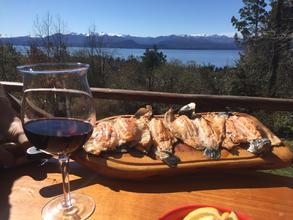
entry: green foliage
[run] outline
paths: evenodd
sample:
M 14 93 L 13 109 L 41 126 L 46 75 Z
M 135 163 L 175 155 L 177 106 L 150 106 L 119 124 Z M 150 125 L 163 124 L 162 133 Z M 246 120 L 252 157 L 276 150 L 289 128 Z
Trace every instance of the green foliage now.
M 19 81 L 21 80 L 21 76 L 17 73 L 16 68 L 21 62 L 22 57 L 15 49 L 11 44 L 2 44 L 0 41 L 0 76 L 2 80 L 11 81 Z
M 48 59 L 46 55 L 43 50 L 38 47 L 37 46 L 34 42 L 31 42 L 30 45 L 29 50 L 27 50 L 27 63 L 31 64 L 38 63 L 43 63 L 48 62 Z
M 285 79 L 286 75 L 292 75 L 292 64 L 293 66 L 292 58 L 293 54 L 291 49 L 292 49 L 292 36 L 293 30 L 292 17 L 292 13 L 293 7 L 292 0 L 273 0 L 271 3 L 272 11 L 271 9 L 270 14 L 269 27 L 266 34 L 268 39 L 267 41 L 271 42 L 271 50 L 270 75 L 268 91 L 268 96 L 280 96 L 280 91 L 278 87 L 282 83 L 281 79 Z M 289 81 L 285 83 L 287 84 L 291 82 L 292 87 L 292 77 L 288 76 Z
M 68 59 L 69 55 L 67 48 L 67 47 L 64 42 L 61 42 L 59 46 L 58 44 L 54 49 L 53 47 L 53 54 L 54 60 L 56 60 L 58 62 L 64 62 Z
M 243 35 L 243 40 L 245 44 L 244 52 L 238 64 L 236 73 L 232 80 L 231 91 L 232 94 L 237 94 L 253 96 L 288 97 L 292 97 L 292 92 L 290 88 L 293 88 L 292 73 L 292 68 L 293 64 L 292 57 L 292 52 L 290 52 L 290 43 L 293 31 L 292 18 L 292 3 L 290 6 L 289 1 L 277 0 L 273 0 L 271 3 L 272 10 L 268 12 L 264 11 L 266 5 L 264 1 L 247 1 L 243 0 L 244 6 L 240 11 L 240 21 L 233 16 L 232 23 Z
M 251 113 L 253 114 L 268 127 L 275 133 L 282 137 L 287 138 L 293 138 L 293 113 L 291 112 L 272 112 L 259 111 Z
M 144 72 L 146 77 L 148 88 L 148 90 L 153 90 L 154 88 L 154 71 L 162 65 L 166 63 L 166 57 L 163 53 L 158 51 L 158 49 L 156 45 L 155 46 L 154 44 L 153 49 L 146 49 L 142 57 L 142 62 L 145 69 Z
M 233 25 L 242 35 L 245 41 L 253 37 L 253 38 L 257 38 L 262 31 L 263 31 L 266 26 L 266 23 L 268 18 L 268 14 L 265 8 L 266 6 L 265 0 L 243 0 L 244 6 L 244 7 L 239 10 L 240 18 L 240 20 L 233 16 L 231 19 L 231 21 Z
M 153 70 L 163 64 L 166 63 L 166 55 L 165 55 L 161 52 L 159 52 L 157 46 L 155 45 L 154 44 L 153 49 L 149 49 L 147 48 L 144 53 L 142 57 L 142 61 L 144 65 L 147 70 Z
M 154 90 L 159 91 L 166 92 L 187 93 L 195 93 L 199 92 L 199 90 L 195 90 L 197 83 L 198 85 L 198 80 L 197 75 L 193 73 L 192 69 L 189 69 L 182 65 L 177 63 L 168 63 L 164 65 L 162 65 L 154 71 Z

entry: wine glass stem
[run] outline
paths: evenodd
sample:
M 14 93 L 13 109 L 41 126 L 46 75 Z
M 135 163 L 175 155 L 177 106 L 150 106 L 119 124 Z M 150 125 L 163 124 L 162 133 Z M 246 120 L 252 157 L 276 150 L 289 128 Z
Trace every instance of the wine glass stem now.
M 58 157 L 61 170 L 62 177 L 63 189 L 64 201 L 62 205 L 62 206 L 64 209 L 68 209 L 72 207 L 70 192 L 69 175 L 68 171 L 69 157 L 65 155 L 62 154 Z

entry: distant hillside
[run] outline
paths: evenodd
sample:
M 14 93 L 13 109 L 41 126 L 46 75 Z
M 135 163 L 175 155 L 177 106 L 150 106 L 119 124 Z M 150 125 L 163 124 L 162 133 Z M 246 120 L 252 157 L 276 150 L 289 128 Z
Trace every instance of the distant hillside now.
M 116 35 L 102 34 L 104 35 L 99 35 L 99 39 L 103 42 L 103 47 L 114 48 L 149 48 L 155 45 L 162 49 L 238 49 L 235 43 L 233 38 L 223 35 L 206 35 L 202 36 L 180 35 L 174 35 L 154 37 L 139 37 L 127 35 Z M 63 35 L 67 46 L 72 47 L 88 47 L 88 36 L 84 34 L 78 34 L 72 33 Z M 3 43 L 9 42 L 14 45 L 23 46 L 29 46 L 31 42 L 33 42 L 40 46 L 42 45 L 42 41 L 40 38 L 27 36 L 18 37 L 0 38 Z M 52 35 L 51 37 L 52 39 L 57 35 Z

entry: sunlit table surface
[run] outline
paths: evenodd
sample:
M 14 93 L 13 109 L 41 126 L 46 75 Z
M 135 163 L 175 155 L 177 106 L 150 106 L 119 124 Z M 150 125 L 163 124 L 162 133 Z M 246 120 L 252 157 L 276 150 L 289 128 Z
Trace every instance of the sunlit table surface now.
M 241 212 L 256 220 L 267 219 L 293 220 L 293 178 L 280 176 L 256 171 L 229 171 L 202 173 L 174 177 L 152 178 L 145 180 L 136 181 L 112 179 L 102 176 L 74 162 L 70 162 L 70 170 L 71 190 L 87 194 L 93 197 L 96 203 L 96 209 L 90 219 L 114 220 L 157 219 L 164 213 L 174 208 L 185 205 L 198 203 L 215 205 L 232 208 L 233 210 Z M 38 163 L 33 163 L 10 169 L 2 169 L 0 175 L 0 220 L 41 219 L 41 210 L 44 204 L 54 197 L 61 194 L 61 177 L 56 159 L 52 159 L 42 166 Z

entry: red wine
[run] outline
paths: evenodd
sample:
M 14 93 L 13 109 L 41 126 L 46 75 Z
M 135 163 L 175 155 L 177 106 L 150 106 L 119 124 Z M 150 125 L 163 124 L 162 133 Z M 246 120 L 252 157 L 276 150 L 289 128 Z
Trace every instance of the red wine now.
M 83 121 L 73 119 L 55 118 L 53 119 L 39 119 L 30 121 L 24 124 L 24 130 L 29 140 L 35 147 L 43 150 L 49 153 L 57 155 L 58 154 L 68 154 L 79 148 L 88 140 L 92 133 L 93 129 L 91 124 Z

